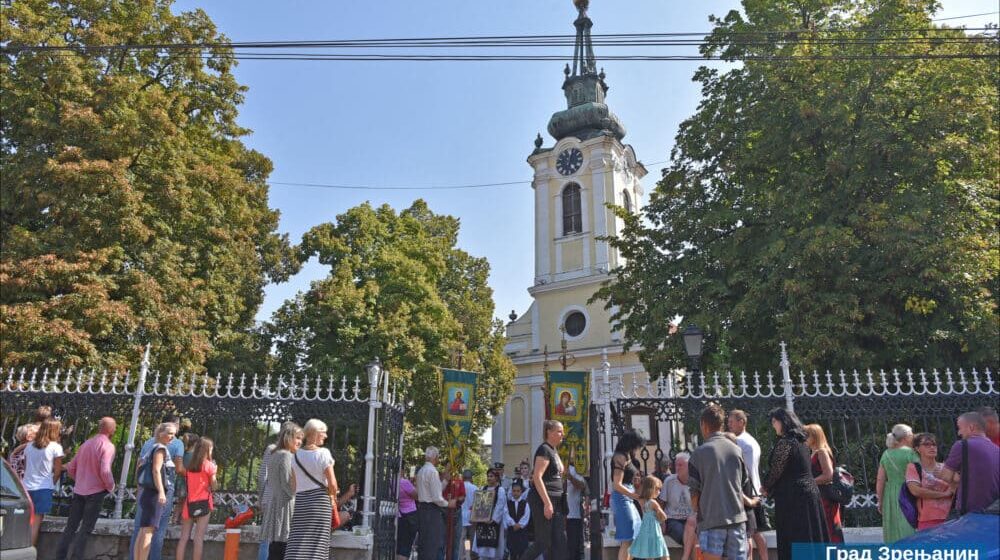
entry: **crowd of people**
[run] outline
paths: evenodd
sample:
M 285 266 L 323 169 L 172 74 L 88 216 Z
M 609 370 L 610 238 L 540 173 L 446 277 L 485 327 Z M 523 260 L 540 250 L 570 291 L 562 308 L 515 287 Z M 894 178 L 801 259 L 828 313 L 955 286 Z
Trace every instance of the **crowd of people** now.
M 763 533 L 770 523 L 760 500 L 765 497 L 773 501 L 778 558 L 790 560 L 792 543 L 843 543 L 842 505 L 827 492 L 835 477 L 836 459 L 820 424 L 803 425 L 793 411 L 777 408 L 768 415 L 776 437 L 761 477 L 762 451 L 758 441 L 747 431 L 747 413 L 709 405 L 699 417 L 702 443 L 695 449 L 658 462 L 652 473 L 644 476 L 639 456 L 648 443 L 634 430 L 621 435 L 612 455 L 609 504 L 621 560 L 667 557 L 665 535 L 683 547 L 682 559 L 752 558 L 768 559 Z M 415 549 L 421 559 L 443 560 L 448 549 L 452 560 L 493 560 L 583 560 L 584 519 L 589 512 L 587 481 L 557 453 L 564 436 L 562 423 L 547 419 L 543 425 L 544 440 L 530 462 L 524 460 L 509 479 L 498 462 L 487 473 L 484 487 L 475 486 L 471 470 L 455 481 L 439 470 L 439 449 L 427 447 L 424 462 L 411 481 L 404 467 L 399 478 L 398 560 L 407 560 Z M 886 544 L 941 524 L 949 517 L 987 508 L 1000 498 L 1000 425 L 995 409 L 983 408 L 957 417 L 958 436 L 943 462 L 938 462 L 939 438 L 899 423 L 891 428 L 879 464 L 875 491 Z M 350 511 L 357 485 L 340 492 L 327 439 L 327 424 L 314 418 L 301 427 L 287 421 L 264 452 L 258 475 L 261 519 L 259 560 L 302 560 L 328 557 L 332 519 L 338 517 L 349 525 L 356 512 Z M 130 550 L 137 560 L 160 560 L 166 528 L 172 523 L 182 526 L 175 558 L 183 560 L 190 541 L 194 559 L 200 560 L 217 482 L 212 439 L 195 435 L 174 415 L 167 415 L 140 448 L 136 474 L 137 500 Z M 66 526 L 58 545 L 56 560 L 81 557 L 107 497 L 116 490 L 113 474 L 115 418 L 106 417 L 99 420 L 96 434 L 79 446 L 70 462 L 60 441 L 71 432 L 44 406 L 37 409 L 33 421 L 16 429 L 18 444 L 7 457 L 33 500 L 32 540 L 37 542 L 41 522 L 53 507 L 53 493 L 64 472 L 74 480 Z M 905 487 L 916 499 L 916 519 L 906 517 L 898 499 Z
M 328 555 L 333 507 L 337 507 L 342 519 L 351 520 L 355 512 L 343 508 L 354 500 L 356 484 L 340 493 L 329 448 L 323 447 L 327 434 L 327 425 L 313 418 L 302 427 L 290 422 L 281 426 L 276 442 L 266 448 L 257 483 L 261 491 L 259 505 L 262 521 L 259 558 L 277 560 L 312 559 Z M 214 444 L 210 438 L 197 436 L 174 414 L 167 415 L 140 448 L 136 472 L 136 506 L 130 544 L 130 557 L 137 560 L 161 560 L 164 536 L 170 524 L 181 525 L 175 555 L 178 560 L 185 560 L 189 544 L 194 560 L 201 560 L 211 512 L 215 509 L 213 493 L 217 488 L 217 466 L 213 458 Z M 72 432 L 54 417 L 48 405 L 37 408 L 32 422 L 16 428 L 17 444 L 7 458 L 22 481 L 33 503 L 32 544 L 36 545 L 43 518 L 52 511 L 54 493 L 64 473 L 74 480 L 66 524 L 57 548 L 55 559 L 82 559 L 89 538 L 103 509 L 105 498 L 114 493 L 116 487 L 112 467 L 116 451 L 112 439 L 118 427 L 114 417 L 100 418 L 96 434 L 79 446 L 70 462 L 60 441 Z
M 612 457 L 609 502 L 619 560 L 667 557 L 666 535 L 682 547 L 682 559 L 769 558 L 764 532 L 774 526 L 779 559 L 791 559 L 792 543 L 844 543 L 841 503 L 829 491 L 836 475 L 836 459 L 822 426 L 802 423 L 793 411 L 777 408 L 768 415 L 776 438 L 764 462 L 759 442 L 747 430 L 748 415 L 740 409 L 727 412 L 712 404 L 700 413 L 701 446 L 657 462 L 652 472 L 644 477 L 640 455 L 648 443 L 634 430 L 620 436 Z M 458 534 L 450 549 L 454 560 L 465 560 L 470 553 L 484 559 L 534 560 L 540 557 L 579 560 L 583 553 L 583 518 L 587 514 L 586 480 L 558 458 L 564 430 L 558 421 L 546 421 L 543 426 L 544 441 L 536 451 L 533 464 L 523 461 L 508 480 L 500 463 L 489 471 L 484 489 L 471 483 L 472 473 L 467 471 L 459 490 L 436 470 L 438 450 L 429 448 L 415 485 L 403 476 L 400 481 L 401 512 L 398 560 L 408 559 L 416 538 L 419 557 L 444 558 L 447 535 Z M 930 529 L 955 515 L 984 509 L 1000 498 L 1000 427 L 995 409 L 984 408 L 963 414 L 957 420 L 959 437 L 943 462 L 938 462 L 939 441 L 933 433 L 914 434 L 909 425 L 897 424 L 887 436 L 887 448 L 880 460 L 876 493 L 886 543 L 892 543 L 916 531 Z M 492 515 L 486 520 L 471 520 L 470 505 L 481 490 L 493 490 Z M 899 494 L 904 485 L 917 497 L 918 518 L 913 525 L 900 513 Z M 447 530 L 446 511 L 461 510 L 458 533 Z M 773 518 L 765 513 L 762 498 L 773 501 Z

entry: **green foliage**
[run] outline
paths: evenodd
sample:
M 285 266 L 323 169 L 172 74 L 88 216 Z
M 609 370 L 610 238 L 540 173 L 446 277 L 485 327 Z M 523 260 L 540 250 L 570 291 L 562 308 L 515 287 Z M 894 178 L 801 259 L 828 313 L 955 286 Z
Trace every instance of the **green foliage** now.
M 286 238 L 275 234 L 279 215 L 267 206 L 269 159 L 240 143 L 248 131 L 235 122 L 245 89 L 231 75 L 235 61 L 229 48 L 152 51 L 83 51 L 86 46 L 103 44 L 226 43 L 204 11 L 171 14 L 170 0 L 63 2 L 26 0 L 4 4 L 1 42 L 6 46 L 29 45 L 72 46 L 75 50 L 4 53 L 0 63 L 0 172 L 3 178 L 0 229 L 3 252 L 0 261 L 0 335 L 4 340 L 0 361 L 5 365 L 135 368 L 146 342 L 153 344 L 155 364 L 161 369 L 254 369 L 268 350 L 252 327 L 265 282 L 284 280 L 300 267 Z
M 749 60 L 727 72 L 702 67 L 694 74 L 705 94 L 696 114 L 681 124 L 670 165 L 651 196 L 644 221 L 621 212 L 627 226 L 613 243 L 628 261 L 598 296 L 621 309 L 616 315 L 628 341 L 645 349 L 640 354 L 650 372 L 685 365 L 681 343 L 667 338 L 668 321 L 677 313 L 705 329 L 708 368 L 731 365 L 745 370 L 777 368 L 778 341 L 787 341 L 796 368 L 994 365 L 998 362 L 998 189 L 998 69 L 995 44 L 947 41 L 966 36 L 961 30 L 935 31 L 933 44 L 893 40 L 934 28 L 930 20 L 936 2 L 905 0 L 745 0 L 743 16 L 735 10 L 717 22 L 703 53 L 731 58 L 800 57 L 780 60 Z M 979 55 L 984 58 L 877 58 L 887 54 Z M 855 38 L 850 44 L 828 42 L 833 39 Z
M 274 367 L 277 372 L 353 378 L 377 355 L 393 380 L 413 404 L 406 418 L 413 426 L 408 430 L 406 459 L 420 461 L 424 445 L 441 445 L 441 375 L 439 367 L 456 363 L 459 352 L 463 357 L 463 369 L 480 372 L 472 439 L 478 438 L 511 391 L 516 369 L 502 351 L 505 341 L 502 323 L 492 321 L 492 292 L 486 283 L 490 267 L 485 259 L 473 257 L 456 248 L 459 225 L 457 218 L 433 214 L 424 202 L 418 200 L 409 208 L 398 213 L 388 206 L 374 208 L 366 203 L 338 216 L 336 222 L 319 225 L 304 234 L 299 256 L 302 261 L 315 257 L 330 268 L 330 276 L 312 283 L 310 290 L 285 303 L 274 315 L 268 328 L 276 353 Z

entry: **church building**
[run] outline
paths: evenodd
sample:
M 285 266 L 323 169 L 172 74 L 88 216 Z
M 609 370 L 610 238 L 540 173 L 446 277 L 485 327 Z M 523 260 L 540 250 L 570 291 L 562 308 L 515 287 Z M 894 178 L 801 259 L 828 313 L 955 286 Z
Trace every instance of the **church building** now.
M 555 143 L 547 148 L 540 134 L 527 161 L 533 168 L 535 235 L 535 269 L 533 285 L 527 289 L 534 299 L 528 310 L 508 323 L 506 351 L 518 370 L 514 391 L 502 412 L 493 421 L 492 459 L 507 464 L 508 470 L 532 456 L 535 448 L 542 443 L 542 423 L 545 419 L 543 389 L 545 368 L 590 371 L 602 376 L 605 354 L 613 378 L 629 379 L 644 369 L 635 353 L 624 351 L 620 333 L 612 331 L 611 313 L 604 309 L 604 301 L 587 302 L 609 277 L 609 272 L 622 263 L 620 254 L 601 237 L 618 235 L 624 224 L 607 205 L 612 204 L 636 212 L 641 206 L 643 191 L 639 181 L 647 172 L 630 146 L 624 143 L 625 128 L 606 102 L 608 88 L 603 70 L 598 71 L 591 39 L 592 20 L 586 15 L 587 1 L 577 0 L 576 41 L 572 67 L 566 66 L 563 86 L 568 107 L 553 114 L 547 128 Z M 658 439 L 655 419 L 631 419 L 652 439 Z

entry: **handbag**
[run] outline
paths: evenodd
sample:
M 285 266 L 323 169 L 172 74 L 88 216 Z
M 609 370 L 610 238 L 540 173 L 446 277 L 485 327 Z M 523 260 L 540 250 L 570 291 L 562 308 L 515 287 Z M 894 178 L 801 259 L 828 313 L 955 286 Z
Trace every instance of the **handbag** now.
M 155 481 L 152 473 L 153 457 L 158 450 L 155 447 L 142 461 L 139 466 L 136 475 L 136 481 L 138 486 L 145 489 L 156 489 Z M 161 467 L 161 480 L 165 480 L 165 465 Z M 165 447 L 163 452 L 166 452 Z
M 339 509 L 335 495 L 332 500 L 333 504 L 331 522 L 331 529 L 334 530 L 340 527 L 342 523 L 340 516 Z M 306 469 L 299 459 L 296 452 L 294 456 L 296 463 L 302 471 L 313 483 L 322 488 L 329 488 L 325 483 L 318 480 Z
M 211 510 L 209 504 L 209 500 L 205 499 L 206 500 L 187 501 L 188 517 L 193 519 L 203 517 L 209 514 Z
M 829 501 L 843 505 L 847 505 L 853 497 L 855 480 L 853 475 L 842 465 L 834 468 L 831 482 L 820 486 L 819 488 L 823 497 Z

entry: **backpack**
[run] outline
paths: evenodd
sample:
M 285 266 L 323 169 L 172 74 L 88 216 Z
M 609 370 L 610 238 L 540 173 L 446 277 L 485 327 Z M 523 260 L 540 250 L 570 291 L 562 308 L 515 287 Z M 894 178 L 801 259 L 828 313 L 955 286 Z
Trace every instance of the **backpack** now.
M 919 515 L 918 498 L 908 489 L 908 485 L 905 481 L 900 490 L 898 500 L 901 512 L 911 527 L 917 528 Z M 914 463 L 919 479 L 922 481 L 922 466 L 918 461 Z

